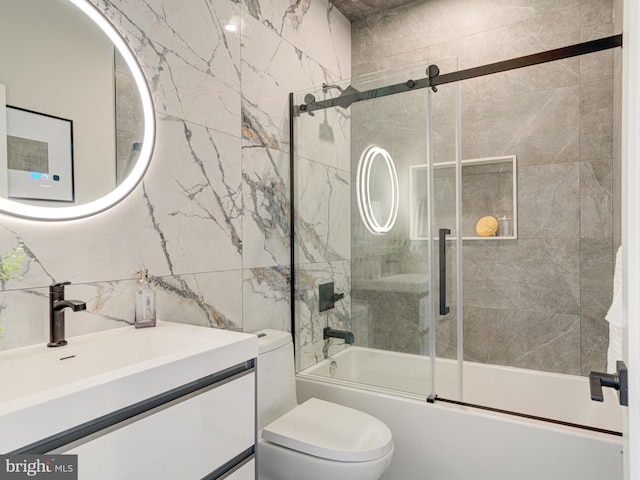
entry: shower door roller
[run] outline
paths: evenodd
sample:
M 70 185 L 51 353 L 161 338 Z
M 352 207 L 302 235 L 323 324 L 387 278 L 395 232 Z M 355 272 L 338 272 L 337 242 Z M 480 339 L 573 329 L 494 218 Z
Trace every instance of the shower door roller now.
M 618 390 L 619 405 L 628 406 L 628 376 L 626 364 L 622 361 L 616 361 L 617 373 L 611 374 L 592 371 L 589 376 L 590 383 L 591 399 L 594 401 L 604 402 L 604 399 L 602 387 L 609 387 Z

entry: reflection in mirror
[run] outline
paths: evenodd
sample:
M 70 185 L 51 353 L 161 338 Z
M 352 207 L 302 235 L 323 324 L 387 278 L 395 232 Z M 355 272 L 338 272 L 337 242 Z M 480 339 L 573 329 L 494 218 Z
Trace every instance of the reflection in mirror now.
M 397 218 L 399 199 L 398 181 L 395 166 L 392 158 L 388 151 L 378 146 L 373 146 L 366 149 L 360 157 L 357 172 L 357 198 L 360 214 L 366 227 L 370 232 L 379 234 L 389 232 L 393 227 Z
M 130 50 L 114 28 L 95 7 L 85 0 L 0 0 L 0 142 L 0 210 L 27 218 L 68 219 L 81 217 L 102 211 L 125 197 L 140 181 L 150 160 L 154 139 L 154 116 L 150 94 L 141 70 Z M 18 175 L 21 185 L 13 179 Z

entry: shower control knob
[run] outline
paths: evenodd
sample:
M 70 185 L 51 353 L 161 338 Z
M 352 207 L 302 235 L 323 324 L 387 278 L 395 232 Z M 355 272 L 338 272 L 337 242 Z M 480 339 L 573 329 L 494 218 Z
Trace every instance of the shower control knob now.
M 344 293 L 336 293 L 334 290 L 334 283 L 330 282 L 319 286 L 319 311 L 322 312 L 334 308 L 336 302 L 344 298 Z
M 330 295 L 328 299 L 331 302 L 335 303 L 335 302 L 343 299 L 344 297 L 344 293 L 335 293 L 331 295 Z

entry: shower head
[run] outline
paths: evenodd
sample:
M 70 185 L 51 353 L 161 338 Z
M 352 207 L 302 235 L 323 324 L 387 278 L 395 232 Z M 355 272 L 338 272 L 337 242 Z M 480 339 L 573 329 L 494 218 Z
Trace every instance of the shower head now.
M 358 93 L 360 93 L 359 90 L 358 90 L 351 85 L 350 85 L 345 89 L 340 91 L 342 92 L 341 96 L 357 94 Z
M 349 84 L 345 89 L 341 89 L 341 93 L 339 97 L 337 97 L 337 105 L 345 109 L 349 108 L 353 102 L 358 99 L 352 98 L 348 98 L 354 96 L 360 92 L 355 88 Z
M 326 141 L 333 142 L 334 140 L 334 135 L 332 126 L 329 124 L 326 110 L 325 108 L 324 115 L 324 119 L 319 125 L 319 138 L 320 138 Z

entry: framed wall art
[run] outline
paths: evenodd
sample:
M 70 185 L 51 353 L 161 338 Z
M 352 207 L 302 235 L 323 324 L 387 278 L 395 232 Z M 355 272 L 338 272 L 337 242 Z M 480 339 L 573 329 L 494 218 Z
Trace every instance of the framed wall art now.
M 73 147 L 73 122 L 70 120 L 7 105 L 6 109 L 7 119 L 7 193 L 9 198 L 63 202 L 74 202 Z

